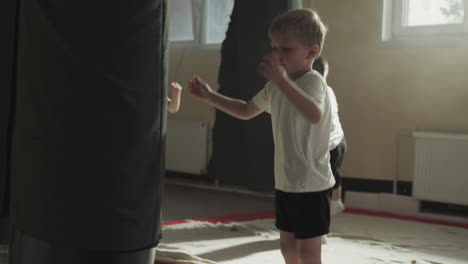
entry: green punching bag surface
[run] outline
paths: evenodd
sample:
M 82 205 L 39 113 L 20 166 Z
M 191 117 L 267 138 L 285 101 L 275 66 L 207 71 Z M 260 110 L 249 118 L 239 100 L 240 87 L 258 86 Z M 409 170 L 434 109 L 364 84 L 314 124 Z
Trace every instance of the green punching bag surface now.
M 154 247 L 160 238 L 160 213 L 163 171 L 164 127 L 166 91 L 165 78 L 165 61 L 166 41 L 165 37 L 167 2 L 163 0 L 98 0 L 22 0 L 19 29 L 18 64 L 15 127 L 12 151 L 11 221 L 17 229 L 31 236 L 57 246 L 95 250 L 125 251 Z

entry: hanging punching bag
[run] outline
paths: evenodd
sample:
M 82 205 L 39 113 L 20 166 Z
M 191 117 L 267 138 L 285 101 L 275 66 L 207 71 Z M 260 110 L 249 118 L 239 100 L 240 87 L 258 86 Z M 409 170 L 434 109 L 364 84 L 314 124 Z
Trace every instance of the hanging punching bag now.
M 163 0 L 96 0 L 22 0 L 20 10 L 16 107 L 12 151 L 11 220 L 15 231 L 48 245 L 49 253 L 59 248 L 88 250 L 95 252 L 131 252 L 152 248 L 158 243 L 160 236 L 160 215 L 163 169 L 165 101 L 166 97 L 166 24 L 167 2 Z M 19 241 L 12 237 L 12 253 L 22 250 Z
M 258 66 L 263 56 L 270 52 L 270 41 L 267 34 L 268 27 L 275 16 L 288 10 L 301 7 L 303 0 L 235 0 L 234 8 L 231 17 L 225 39 L 222 44 L 221 57 L 221 63 L 218 76 L 219 92 L 228 96 L 245 100 L 249 100 L 264 87 L 266 81 L 258 73 Z M 265 113 L 247 121 L 239 120 L 216 109 L 216 117 L 213 130 L 213 152 L 208 171 L 210 177 L 218 179 L 224 183 L 247 187 L 251 189 L 263 191 L 270 191 L 274 189 L 273 156 L 274 149 L 270 115 Z
M 9 209 L 9 189 L 10 167 L 10 154 L 13 110 L 14 92 L 15 57 L 17 17 L 17 0 L 6 0 L 0 3 L 0 32 L 2 39 L 0 42 L 0 247 L 8 242 L 9 233 L 9 223 L 8 219 Z M 2 258 L 2 253 L 0 253 L 0 261 Z

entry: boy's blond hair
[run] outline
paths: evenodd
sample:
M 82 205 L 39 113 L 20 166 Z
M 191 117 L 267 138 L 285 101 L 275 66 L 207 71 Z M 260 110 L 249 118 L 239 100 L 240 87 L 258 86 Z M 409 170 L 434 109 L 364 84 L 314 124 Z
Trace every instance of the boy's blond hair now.
M 292 33 L 304 44 L 308 46 L 318 45 L 319 49 L 319 55 L 323 48 L 326 32 L 327 34 L 327 28 L 322 21 L 316 11 L 308 8 L 304 8 L 300 9 L 294 9 L 275 17 L 270 26 L 268 32 L 270 38 L 278 34 Z

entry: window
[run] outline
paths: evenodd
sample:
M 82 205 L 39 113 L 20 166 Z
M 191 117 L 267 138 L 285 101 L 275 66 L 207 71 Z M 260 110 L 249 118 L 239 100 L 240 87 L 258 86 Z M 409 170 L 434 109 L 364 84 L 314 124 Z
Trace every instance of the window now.
M 190 41 L 194 40 L 194 33 L 192 24 L 193 19 L 192 12 L 192 1 L 173 0 L 170 4 L 170 14 L 169 18 L 170 22 L 169 27 L 169 41 Z
M 383 0 L 383 16 L 382 39 L 385 41 L 393 39 L 398 39 L 446 35 L 459 35 L 468 33 L 468 22 L 465 16 L 465 9 L 468 5 L 468 0 Z
M 170 12 L 169 39 L 172 42 L 182 42 L 186 44 L 200 44 L 204 45 L 219 44 L 224 40 L 234 3 L 234 0 L 171 0 Z

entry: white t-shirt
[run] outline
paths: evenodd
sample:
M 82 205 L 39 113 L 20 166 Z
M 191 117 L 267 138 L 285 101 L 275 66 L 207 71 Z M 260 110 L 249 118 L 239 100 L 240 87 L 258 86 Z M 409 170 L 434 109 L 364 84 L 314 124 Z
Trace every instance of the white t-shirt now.
M 330 99 L 332 115 L 332 119 L 331 132 L 329 143 L 329 150 L 332 150 L 337 147 L 344 137 L 344 133 L 339 119 L 339 116 L 338 111 L 339 113 L 338 105 L 336 97 L 332 88 L 328 86 L 328 91 Z
M 276 189 L 287 192 L 311 192 L 322 191 L 330 188 L 334 185 L 335 181 L 330 168 L 329 159 L 329 141 L 331 126 L 331 108 L 327 85 L 319 73 L 312 70 L 294 81 L 301 89 L 321 103 L 323 114 L 322 120 L 317 124 L 313 124 L 304 117 L 274 83 L 268 82 L 265 86 L 252 100 L 258 107 L 271 114 L 275 151 L 274 159 L 275 185 Z

